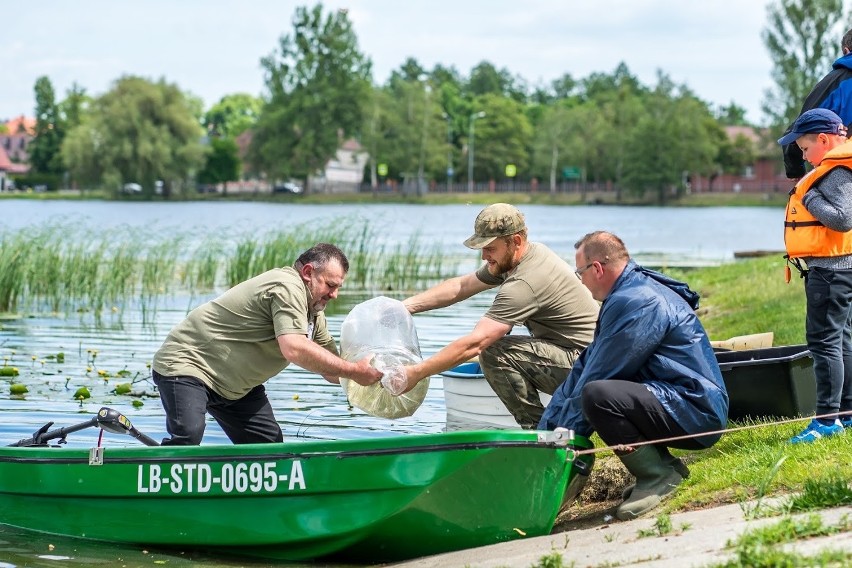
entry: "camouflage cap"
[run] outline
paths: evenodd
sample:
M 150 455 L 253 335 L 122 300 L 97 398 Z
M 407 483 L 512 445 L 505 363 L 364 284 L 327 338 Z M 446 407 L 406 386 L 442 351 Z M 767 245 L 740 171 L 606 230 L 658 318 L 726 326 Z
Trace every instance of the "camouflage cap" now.
M 474 234 L 464 241 L 464 245 L 473 249 L 481 249 L 499 237 L 512 235 L 526 229 L 524 215 L 514 206 L 504 203 L 497 203 L 488 206 L 479 213 L 474 223 Z

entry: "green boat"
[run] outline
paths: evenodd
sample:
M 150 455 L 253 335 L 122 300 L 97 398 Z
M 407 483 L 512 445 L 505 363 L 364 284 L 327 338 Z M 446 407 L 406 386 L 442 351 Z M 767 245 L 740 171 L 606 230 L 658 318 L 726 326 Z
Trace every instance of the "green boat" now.
M 208 552 L 293 561 L 333 558 L 346 561 L 381 562 L 406 559 L 550 533 L 563 501 L 573 500 L 591 469 L 593 454 L 575 455 L 573 450 L 592 447 L 587 439 L 564 432 L 490 430 L 333 441 L 289 441 L 282 444 L 220 445 L 185 447 L 163 447 L 135 429 L 123 415 L 104 407 L 95 418 L 82 424 L 49 432 L 49 423 L 31 438 L 0 449 L 0 523 L 33 531 L 121 544 L 202 550 Z M 57 447 L 49 442 L 90 426 L 130 434 L 150 446 L 115 445 L 88 448 Z

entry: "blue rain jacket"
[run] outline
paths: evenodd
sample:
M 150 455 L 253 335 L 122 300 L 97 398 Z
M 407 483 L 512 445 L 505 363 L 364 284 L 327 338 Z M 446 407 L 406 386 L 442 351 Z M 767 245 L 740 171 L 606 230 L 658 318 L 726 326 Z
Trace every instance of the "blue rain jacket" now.
M 689 434 L 720 430 L 726 426 L 729 401 L 718 363 L 706 333 L 694 311 L 698 306 L 698 295 L 685 284 L 643 267 L 630 260 L 602 305 L 593 341 L 581 354 L 564 383 L 556 390 L 541 419 L 539 429 L 550 430 L 560 427 L 572 429 L 579 435 L 589 436 L 594 432 L 582 413 L 581 391 L 589 381 L 614 379 L 644 383 L 675 421 Z M 721 434 L 695 439 L 707 448 L 717 441 Z

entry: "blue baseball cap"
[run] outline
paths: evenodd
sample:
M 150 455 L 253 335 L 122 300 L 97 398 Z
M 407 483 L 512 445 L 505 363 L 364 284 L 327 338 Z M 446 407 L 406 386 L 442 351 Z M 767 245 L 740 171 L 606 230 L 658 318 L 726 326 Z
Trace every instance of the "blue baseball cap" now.
M 802 113 L 795 121 L 786 134 L 777 141 L 781 145 L 787 145 L 793 143 L 802 135 L 811 133 L 846 134 L 846 129 L 841 118 L 837 114 L 830 110 L 823 108 L 815 108 Z

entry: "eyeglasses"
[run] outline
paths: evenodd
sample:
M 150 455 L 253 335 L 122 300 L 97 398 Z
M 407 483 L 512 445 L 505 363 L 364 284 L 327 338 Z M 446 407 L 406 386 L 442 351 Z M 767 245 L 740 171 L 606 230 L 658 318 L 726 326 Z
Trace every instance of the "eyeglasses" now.
M 579 278 L 581 278 L 583 273 L 593 266 L 596 262 L 602 266 L 607 264 L 607 261 L 592 261 L 586 265 L 574 271 L 575 275 Z

